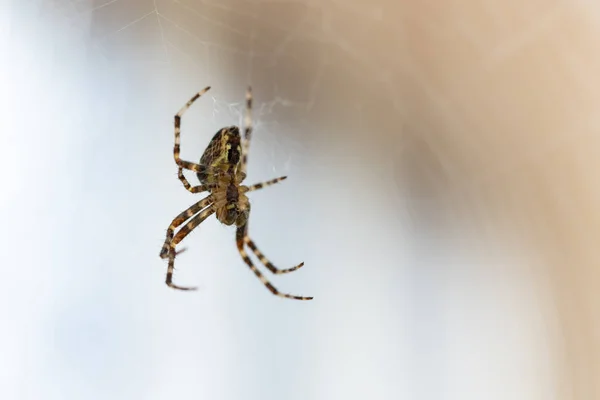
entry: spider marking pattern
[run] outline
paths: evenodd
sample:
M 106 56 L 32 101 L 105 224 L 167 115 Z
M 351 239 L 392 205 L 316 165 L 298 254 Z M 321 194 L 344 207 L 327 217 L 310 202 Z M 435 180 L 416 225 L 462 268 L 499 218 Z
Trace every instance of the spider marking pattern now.
M 213 137 L 202 155 L 198 164 L 180 159 L 180 134 L 182 117 L 195 101 L 209 90 L 210 86 L 194 95 L 179 111 L 174 118 L 174 160 L 178 167 L 178 177 L 187 191 L 194 193 L 209 192 L 208 196 L 197 202 L 174 218 L 168 228 L 165 241 L 160 252 L 160 257 L 168 260 L 166 283 L 169 287 L 180 290 L 196 290 L 196 287 L 185 287 L 176 285 L 172 281 L 175 257 L 186 249 L 176 250 L 176 246 L 193 230 L 205 220 L 214 214 L 219 222 L 229 226 L 236 225 L 236 244 L 241 257 L 250 269 L 272 294 L 282 297 L 300 300 L 310 300 L 314 298 L 283 293 L 274 287 L 253 263 L 246 252 L 245 247 L 249 248 L 265 267 L 272 273 L 277 275 L 292 272 L 304 266 L 303 262 L 291 268 L 279 269 L 268 260 L 248 235 L 248 223 L 251 207 L 246 193 L 273 185 L 286 179 L 284 176 L 249 186 L 242 185 L 242 181 L 246 178 L 249 145 L 252 132 L 251 110 L 252 106 L 252 92 L 249 86 L 246 95 L 246 110 L 244 120 L 244 134 L 243 141 L 238 126 L 231 126 L 220 129 Z M 183 169 L 195 172 L 201 185 L 192 186 L 184 175 Z M 176 233 L 176 229 L 185 223 Z

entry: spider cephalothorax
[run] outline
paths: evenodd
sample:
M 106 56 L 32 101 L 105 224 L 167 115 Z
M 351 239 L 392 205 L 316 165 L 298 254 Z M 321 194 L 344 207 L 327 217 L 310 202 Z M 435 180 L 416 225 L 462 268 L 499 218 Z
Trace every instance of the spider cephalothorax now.
M 235 224 L 238 228 L 244 226 L 247 222 L 250 211 L 250 205 L 248 197 L 244 194 L 248 191 L 248 187 L 239 185 L 235 183 L 224 180 L 217 183 L 213 192 L 216 211 L 216 218 L 222 223 L 226 225 L 231 225 Z
M 283 274 L 296 270 L 304 265 L 303 263 L 289 269 L 278 269 L 263 255 L 248 235 L 248 223 L 251 207 L 246 193 L 283 181 L 285 176 L 262 183 L 246 186 L 241 184 L 246 176 L 247 157 L 252 127 L 250 115 L 252 103 L 251 89 L 248 88 L 246 99 L 246 114 L 243 140 L 237 126 L 224 127 L 214 135 L 197 164 L 180 159 L 180 128 L 182 115 L 199 97 L 211 88 L 207 87 L 192 97 L 175 116 L 175 135 L 174 158 L 178 168 L 178 176 L 186 189 L 192 193 L 209 192 L 209 196 L 199 201 L 178 215 L 172 222 L 168 228 L 165 242 L 160 253 L 160 257 L 169 259 L 166 281 L 167 285 L 175 289 L 186 290 L 196 290 L 192 287 L 181 287 L 172 283 L 175 256 L 184 250 L 176 251 L 176 246 L 198 225 L 214 213 L 221 224 L 237 226 L 236 243 L 239 252 L 245 262 L 266 287 L 274 294 L 282 297 L 309 301 L 312 297 L 297 296 L 279 292 L 262 274 L 254 265 L 243 248 L 246 244 L 266 268 L 275 274 Z M 194 171 L 200 182 L 199 186 L 191 186 L 183 173 L 184 169 Z M 187 221 L 187 222 L 175 235 L 175 229 Z

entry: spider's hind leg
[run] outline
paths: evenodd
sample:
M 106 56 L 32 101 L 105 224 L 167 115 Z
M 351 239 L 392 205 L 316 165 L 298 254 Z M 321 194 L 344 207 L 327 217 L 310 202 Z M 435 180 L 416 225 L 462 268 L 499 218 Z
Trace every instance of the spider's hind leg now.
M 281 274 L 293 271 L 303 266 L 304 262 L 297 266 L 287 269 L 282 270 L 278 269 L 269 262 L 256 247 L 249 237 L 247 237 L 247 225 L 244 226 L 238 227 L 236 233 L 236 244 L 239 252 L 244 261 L 252 271 L 271 293 L 280 297 L 301 300 L 312 300 L 314 297 L 309 297 L 293 295 L 281 292 L 272 285 L 256 267 L 252 262 L 244 249 L 244 244 L 247 244 L 259 258 L 264 265 L 272 272 L 276 274 Z
M 270 271 L 274 274 L 279 275 L 287 273 L 292 272 L 300 268 L 304 265 L 304 261 L 293 267 L 284 269 L 280 269 L 273 265 L 264 255 L 257 247 L 253 241 L 247 236 L 244 239 L 244 241 L 260 261 Z

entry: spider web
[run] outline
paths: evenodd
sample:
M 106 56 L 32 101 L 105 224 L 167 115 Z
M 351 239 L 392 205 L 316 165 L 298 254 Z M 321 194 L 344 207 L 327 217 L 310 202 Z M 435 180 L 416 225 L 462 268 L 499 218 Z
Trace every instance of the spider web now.
M 544 263 L 526 250 L 533 241 L 509 215 L 523 219 L 537 207 L 527 200 L 537 193 L 522 175 L 593 137 L 598 98 L 585 79 L 600 68 L 579 31 L 561 28 L 594 23 L 595 14 L 559 1 L 502 2 L 437 2 L 277 0 L 270 1 L 114 0 L 42 0 L 11 3 L 12 19 L 1 27 L 10 41 L 0 43 L 18 61 L 4 63 L 9 72 L 0 76 L 6 113 L 15 117 L 0 120 L 7 145 L 0 149 L 1 170 L 9 171 L 22 153 L 45 162 L 43 173 L 68 180 L 39 183 L 44 202 L 28 196 L 27 177 L 40 175 L 40 165 L 22 165 L 20 180 L 5 171 L 3 207 L 20 206 L 34 215 L 53 214 L 33 240 L 56 252 L 52 264 L 22 247 L 32 271 L 28 279 L 67 286 L 84 281 L 91 287 L 89 297 L 75 290 L 89 308 L 69 303 L 63 324 L 92 336 L 97 325 L 112 344 L 73 342 L 59 330 L 56 352 L 78 368 L 67 365 L 57 382 L 68 382 L 70 370 L 82 375 L 69 394 L 96 390 L 99 396 L 137 398 L 142 386 L 150 399 L 193 395 L 221 399 L 220 387 L 227 387 L 226 398 L 264 398 L 265 384 L 273 398 L 506 398 L 507 386 L 527 398 L 551 398 L 542 382 L 554 373 L 523 355 L 547 345 L 528 335 L 549 321 L 535 313 L 546 301 L 543 288 L 531 296 L 527 266 Z M 216 298 L 212 304 L 180 302 L 161 294 L 144 299 L 167 317 L 152 330 L 160 339 L 137 340 L 156 319 L 108 292 L 126 293 L 126 283 L 108 282 L 106 268 L 123 282 L 156 280 L 156 253 L 148 256 L 164 221 L 189 205 L 172 166 L 172 116 L 193 94 L 208 85 L 213 88 L 183 116 L 182 158 L 196 161 L 212 135 L 221 127 L 242 122 L 246 85 L 253 85 L 255 129 L 251 146 L 249 176 L 251 183 L 286 174 L 291 178 L 276 191 L 253 196 L 252 234 L 271 259 L 286 262 L 309 253 L 306 270 L 293 278 L 276 280 L 278 288 L 300 293 L 317 287 L 326 300 L 315 315 L 261 303 L 260 310 L 232 309 L 229 291 L 254 298 L 252 276 L 240 271 L 238 259 L 230 240 L 213 239 L 222 227 L 206 224 L 177 266 L 177 280 L 202 283 L 204 299 Z M 323 326 L 327 334 L 316 333 L 296 348 L 304 324 Z M 64 265 L 55 279 L 35 269 L 35 265 Z M 66 246 L 54 231 L 59 224 L 66 234 L 85 232 Z M 64 398 L 49 377 L 42 385 L 53 386 L 55 398 Z M 481 357 L 496 361 L 493 369 L 482 368 Z M 14 132 L 36 132 L 35 143 Z M 11 213 L 11 226 L 23 225 L 18 213 Z M 124 365 L 139 372 L 129 383 Z M 217 326 L 200 339 L 194 335 L 209 326 Z M 187 322 L 189 315 L 206 316 L 206 321 Z M 288 323 L 256 325 L 261 318 Z M 45 136 L 45 121 L 51 121 L 52 135 Z M 503 326 L 507 333 L 500 336 L 491 326 Z M 140 321 L 128 322 L 128 307 Z M 132 228 L 114 228 L 132 220 Z M 17 236 L 32 235 L 24 227 Z M 35 78 L 38 65 L 45 73 Z
M 245 86 L 250 83 L 255 85 L 257 134 L 257 158 L 276 165 L 290 164 L 290 160 L 275 160 L 281 138 L 302 135 L 302 140 L 286 141 L 287 155 L 298 153 L 294 146 L 319 145 L 320 132 L 308 123 L 314 115 L 328 114 L 333 100 L 339 107 L 346 107 L 352 116 L 346 123 L 359 123 L 366 108 L 374 107 L 373 94 L 377 93 L 384 99 L 398 98 L 394 81 L 400 68 L 393 62 L 382 63 L 379 53 L 373 58 L 364 55 L 364 35 L 381 27 L 383 20 L 383 5 L 363 6 L 358 4 L 330 2 L 277 1 L 273 2 L 140 0 L 136 1 L 111 0 L 107 1 L 56 1 L 44 6 L 64 22 L 82 29 L 88 23 L 90 39 L 99 56 L 110 66 L 121 65 L 127 70 L 134 69 L 139 74 L 159 79 L 180 102 L 204 86 L 211 84 L 212 113 L 204 102 L 203 114 L 217 126 L 241 119 Z M 349 96 L 342 101 L 328 92 L 333 88 L 323 88 L 326 78 L 338 92 L 348 79 L 354 83 L 345 90 Z M 348 16 L 358 18 L 350 36 L 341 19 Z M 274 143 L 270 149 L 262 149 L 261 141 Z M 195 136 L 193 140 L 206 141 L 206 137 Z M 344 79 L 330 80 L 337 75 L 344 75 Z M 392 109 L 402 111 L 397 103 Z M 284 135 L 280 132 L 284 123 Z

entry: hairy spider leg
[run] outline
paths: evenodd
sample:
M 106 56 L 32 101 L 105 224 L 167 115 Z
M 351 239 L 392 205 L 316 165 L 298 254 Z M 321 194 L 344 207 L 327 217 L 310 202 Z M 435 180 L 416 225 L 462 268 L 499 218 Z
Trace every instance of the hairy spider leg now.
M 174 118 L 174 159 L 177 165 L 182 169 L 187 169 L 197 173 L 205 170 L 205 168 L 201 165 L 180 159 L 180 145 L 181 119 L 183 115 L 190 107 L 194 102 L 210 89 L 210 86 L 208 86 L 194 95 L 179 111 Z M 191 193 L 196 193 L 208 190 L 208 188 L 201 185 L 194 187 L 189 183 L 181 170 L 179 171 L 178 177 L 186 189 L 190 191 L 195 190 Z
M 184 184 L 185 189 L 192 193 L 199 193 L 204 192 L 210 190 L 210 186 L 202 184 L 196 186 L 192 186 L 186 178 L 183 173 L 183 168 L 180 166 L 178 169 L 178 176 L 179 180 Z
M 264 255 L 257 247 L 253 241 L 249 236 L 244 236 L 244 243 L 250 248 L 260 261 L 264 265 L 274 274 L 278 275 L 287 273 L 292 272 L 300 268 L 304 265 L 304 261 L 293 267 L 285 269 L 280 269 L 274 266 Z
M 239 252 L 244 261 L 268 290 L 275 295 L 285 298 L 301 300 L 312 300 L 314 297 L 308 297 L 293 295 L 281 292 L 272 285 L 256 267 L 252 262 L 244 249 L 244 244 L 252 241 L 247 238 L 247 224 L 237 228 L 236 233 L 236 244 Z M 281 271 L 278 273 L 283 273 L 290 272 L 301 267 L 303 263 L 287 270 L 277 270 L 259 251 L 257 255 L 263 264 L 269 263 L 275 271 Z M 257 251 L 256 246 L 254 247 Z
M 258 190 L 275 184 L 287 179 L 287 176 L 281 176 L 283 177 L 276 178 L 265 182 L 254 184 L 248 187 L 246 191 L 248 192 Z
M 174 268 L 174 262 L 176 254 L 175 247 L 182 240 L 194 229 L 201 223 L 216 211 L 211 207 L 202 211 L 194 217 L 185 225 L 181 228 L 169 243 L 169 261 L 166 279 L 166 283 L 169 287 L 180 290 L 196 290 L 196 287 L 182 287 L 172 283 L 172 279 Z
M 250 237 L 247 234 L 248 227 L 246 225 L 246 234 L 244 237 L 244 241 L 257 257 L 258 257 L 262 264 L 266 266 L 272 273 L 277 274 L 282 274 L 294 271 L 298 269 L 304 265 L 303 262 L 296 266 L 291 268 L 285 269 L 279 269 L 272 264 L 257 247 Z M 248 192 L 261 189 L 272 185 L 287 179 L 287 175 L 264 182 L 255 184 L 246 188 Z
M 252 97 L 252 90 L 250 86 L 248 86 L 246 94 L 246 110 L 244 120 L 244 135 L 242 149 L 242 160 L 240 168 L 242 173 L 246 173 L 247 169 L 247 164 L 249 147 L 253 128 L 251 114 L 253 98 Z
M 167 230 L 166 238 L 160 253 L 160 258 L 167 258 L 169 254 L 170 244 L 173 238 L 174 234 L 174 230 L 186 221 L 199 212 L 203 209 L 211 204 L 213 200 L 212 196 L 208 196 L 194 204 L 174 218 L 169 226 Z M 183 252 L 183 249 L 178 252 Z

